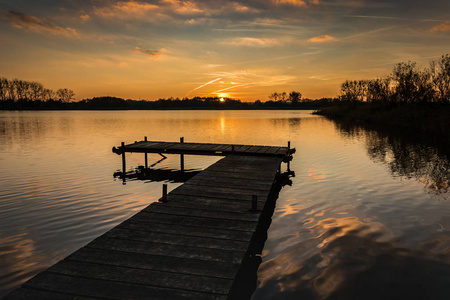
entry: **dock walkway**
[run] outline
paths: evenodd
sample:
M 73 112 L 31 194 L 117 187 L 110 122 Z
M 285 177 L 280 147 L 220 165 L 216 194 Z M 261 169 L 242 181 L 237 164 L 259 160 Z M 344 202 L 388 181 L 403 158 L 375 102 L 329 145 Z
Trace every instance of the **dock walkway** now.
M 212 165 L 169 193 L 165 202 L 155 202 L 45 271 L 39 274 L 8 295 L 4 299 L 224 299 L 237 298 L 229 293 L 236 295 L 236 277 L 242 268 L 242 264 L 252 253 L 250 248 L 263 209 L 273 189 L 273 185 L 281 162 L 288 152 L 287 147 L 283 155 L 255 156 L 229 155 Z M 135 148 L 126 146 L 127 150 L 135 150 Z M 257 210 L 251 206 L 257 203 Z

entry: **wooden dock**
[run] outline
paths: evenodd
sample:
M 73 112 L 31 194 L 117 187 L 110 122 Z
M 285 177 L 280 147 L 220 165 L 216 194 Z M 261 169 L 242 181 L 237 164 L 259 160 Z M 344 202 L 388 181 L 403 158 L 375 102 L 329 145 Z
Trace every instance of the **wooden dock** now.
M 28 281 L 20 288 L 7 295 L 5 299 L 244 299 L 249 297 L 252 291 L 244 291 L 242 287 L 256 285 L 256 278 L 247 278 L 246 272 L 251 262 L 262 249 L 261 242 L 257 240 L 261 230 L 267 230 L 262 219 L 266 217 L 270 200 L 278 193 L 274 184 L 282 161 L 293 152 L 289 147 L 275 147 L 257 146 L 204 144 L 192 143 L 168 143 L 144 141 L 124 146 L 118 151 L 124 156 L 124 152 L 162 153 L 195 154 L 212 155 L 206 153 L 221 151 L 225 157 L 190 179 L 163 197 L 164 201 L 152 204 L 48 269 Z

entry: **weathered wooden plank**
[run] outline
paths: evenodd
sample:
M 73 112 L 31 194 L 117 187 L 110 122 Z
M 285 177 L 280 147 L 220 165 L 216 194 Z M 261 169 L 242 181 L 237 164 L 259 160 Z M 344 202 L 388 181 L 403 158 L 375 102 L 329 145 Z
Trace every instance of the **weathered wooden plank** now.
M 68 300 L 98 300 L 98 298 L 94 298 L 82 296 L 68 294 L 64 292 L 59 293 L 59 292 L 46 291 L 38 289 L 24 287 L 14 291 L 10 293 L 1 300 L 29 299 L 36 300 L 62 300 L 60 299 Z
M 178 187 L 170 193 L 179 194 L 197 196 L 202 196 L 219 198 L 228 199 L 243 199 L 241 200 L 251 199 L 252 196 L 255 195 L 262 199 L 266 199 L 269 191 L 264 191 L 244 188 L 240 189 L 240 188 L 217 187 L 199 188 L 199 185 L 191 185 L 186 183 Z
M 226 263 L 215 261 L 208 261 L 197 259 L 193 259 L 165 256 L 159 256 L 137 253 L 131 253 L 122 251 L 118 251 L 90 248 L 89 244 L 65 259 L 69 260 L 96 263 L 107 265 L 128 267 L 159 271 L 212 277 L 229 279 L 233 279 L 239 267 L 240 264 Z
M 222 178 L 239 179 L 249 180 L 268 181 L 273 181 L 275 177 L 276 172 L 272 172 L 268 173 L 260 172 L 256 173 L 249 170 L 247 171 L 243 170 L 239 172 L 222 171 L 221 169 L 216 169 L 214 172 L 213 177 L 210 172 L 201 172 L 196 175 L 194 179 L 209 179 L 212 177 L 217 179 L 218 180 L 222 180 Z M 208 170 L 211 171 L 213 170 Z
M 244 152 L 253 146 L 251 145 L 235 145 L 235 150 L 236 154 L 238 152 Z
M 147 232 L 181 234 L 189 237 L 193 236 L 215 238 L 219 238 L 225 240 L 245 241 L 247 242 L 251 240 L 252 233 L 248 231 L 235 230 L 215 228 L 209 228 L 194 226 L 180 225 L 176 224 L 158 223 L 153 222 L 152 223 L 153 219 L 146 219 L 145 223 L 137 220 L 127 220 L 120 224 L 117 228 L 124 228 L 132 230 Z
M 182 216 L 188 216 L 208 218 L 215 219 L 225 220 L 248 221 L 253 221 L 257 222 L 260 216 L 251 212 L 247 209 L 237 209 L 232 212 L 227 212 L 185 207 L 181 208 L 176 206 L 167 206 L 165 202 L 164 204 L 155 203 L 154 204 L 144 209 L 143 212 L 156 213 L 168 214 L 172 214 Z M 251 203 L 249 200 L 249 208 Z
M 238 212 L 246 214 L 245 212 L 251 207 L 251 200 L 246 201 L 231 199 L 223 200 L 225 199 L 203 197 L 189 196 L 185 195 L 169 194 L 167 203 L 164 203 L 165 206 L 184 207 L 194 209 L 199 209 L 215 211 L 222 212 Z M 258 206 L 261 207 L 267 202 L 261 198 L 258 202 Z
M 210 186 L 223 187 L 227 187 L 243 189 L 249 189 L 266 191 L 269 190 L 275 179 L 269 180 L 263 180 L 245 179 L 239 178 L 239 179 L 223 177 L 216 177 L 214 173 L 209 176 L 195 177 L 191 178 L 187 184 L 194 185 Z
M 50 272 L 65 275 L 121 282 L 159 287 L 185 290 L 190 291 L 199 291 L 216 294 L 227 294 L 233 282 L 231 279 L 218 278 L 205 276 L 151 270 L 139 268 L 133 268 L 75 261 L 65 260 L 47 270 Z
M 255 153 L 263 148 L 263 146 L 252 146 L 252 147 L 246 150 L 245 153 Z
M 78 277 L 59 274 L 48 272 L 43 272 L 25 283 L 25 286 L 45 290 L 91 297 L 101 297 L 111 299 L 125 300 L 146 299 L 226 299 L 226 296 L 210 293 L 201 293 L 177 289 L 171 289 L 155 287 L 137 284 L 133 284 L 114 281 Z
M 273 147 L 270 146 L 263 146 L 261 149 L 256 152 L 256 153 L 260 154 L 264 154 L 265 153 Z
M 271 148 L 264 153 L 268 154 L 273 154 L 277 152 L 280 148 L 281 147 L 272 147 L 274 146 L 270 147 Z
M 138 222 L 147 222 L 165 224 L 176 224 L 181 225 L 201 227 L 208 228 L 213 228 L 229 230 L 234 230 L 247 231 L 252 232 L 256 226 L 257 222 L 253 221 L 242 221 L 234 220 L 203 218 L 170 214 L 154 213 L 142 212 L 135 215 L 131 220 Z
M 172 234 L 157 232 L 153 232 L 137 230 L 133 230 L 124 228 L 116 227 L 105 234 L 104 237 L 109 238 L 125 239 L 146 242 L 162 243 L 176 245 L 195 247 L 241 251 L 247 247 L 247 242 L 240 241 L 226 240 L 215 238 L 210 238 L 190 236 L 179 234 Z
M 275 153 L 275 154 L 280 155 L 286 155 L 288 151 L 288 148 L 286 147 L 280 147 L 280 149 L 278 149 Z
M 89 243 L 89 247 L 99 249 L 120 251 L 132 253 L 147 254 L 161 256 L 165 256 L 203 260 L 237 264 L 241 262 L 244 255 L 245 251 L 218 250 L 216 249 L 205 248 L 186 246 L 174 245 L 159 243 L 146 242 L 132 241 L 124 239 L 110 238 L 102 236 Z

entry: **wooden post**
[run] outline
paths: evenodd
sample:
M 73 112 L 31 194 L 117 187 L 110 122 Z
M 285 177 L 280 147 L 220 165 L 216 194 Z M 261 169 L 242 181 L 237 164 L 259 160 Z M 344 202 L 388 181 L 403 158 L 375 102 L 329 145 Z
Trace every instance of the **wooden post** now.
M 292 149 L 291 148 L 290 146 L 291 142 L 289 140 L 288 143 L 288 150 Z
M 252 199 L 251 212 L 257 212 L 257 195 L 252 195 Z
M 121 144 L 122 150 L 122 166 L 123 176 L 125 176 L 126 170 L 126 159 L 125 155 L 124 146 L 125 145 L 123 141 Z
M 184 171 L 184 154 L 180 154 L 180 168 L 183 173 Z M 180 137 L 180 143 L 184 143 L 184 137 Z
M 144 139 L 144 141 L 147 141 L 147 136 L 145 136 Z
M 163 184 L 163 185 L 162 195 L 161 202 L 166 203 L 167 201 L 167 184 Z
M 148 168 L 148 154 L 149 153 L 145 152 L 145 170 L 149 169 Z

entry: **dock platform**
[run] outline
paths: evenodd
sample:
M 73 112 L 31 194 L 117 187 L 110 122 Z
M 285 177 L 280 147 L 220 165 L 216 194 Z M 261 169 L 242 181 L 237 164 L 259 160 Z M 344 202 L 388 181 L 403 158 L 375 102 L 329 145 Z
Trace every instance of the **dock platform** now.
M 256 239 L 270 199 L 277 193 L 275 182 L 281 163 L 290 152 L 290 147 L 249 146 L 245 149 L 239 145 L 231 145 L 202 147 L 195 143 L 159 143 L 143 141 L 122 147 L 119 151 L 154 153 L 185 153 L 189 151 L 201 151 L 205 156 L 207 151 L 220 151 L 226 156 L 162 197 L 161 202 L 155 202 L 43 272 L 39 274 L 8 295 L 3 299 L 195 299 L 244 299 L 251 294 L 240 294 L 242 285 L 256 284 L 255 278 L 246 278 L 245 273 L 249 261 L 262 251 L 262 247 Z

